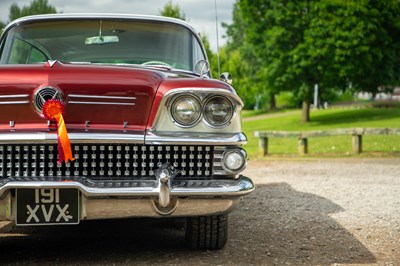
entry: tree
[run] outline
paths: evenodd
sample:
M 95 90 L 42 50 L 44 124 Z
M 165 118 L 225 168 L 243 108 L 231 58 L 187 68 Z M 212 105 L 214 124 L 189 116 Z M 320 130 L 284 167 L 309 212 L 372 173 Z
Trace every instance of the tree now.
M 249 41 L 245 34 L 247 25 L 245 20 L 242 16 L 242 14 L 238 4 L 236 3 L 233 9 L 233 23 L 229 25 L 224 23 L 222 25 L 226 30 L 227 43 L 225 48 L 221 49 L 222 67 L 231 73 L 234 80 L 234 84 L 238 93 L 245 103 L 245 109 L 259 108 L 259 98 L 268 94 L 273 94 L 273 93 L 266 84 L 261 81 L 259 68 L 260 62 L 254 52 L 252 44 Z M 270 110 L 275 108 L 274 96 L 269 95 L 272 102 L 270 102 Z
M 4 23 L 0 21 L 0 35 L 1 35 L 5 26 L 6 26 L 5 23 Z
M 217 56 L 211 49 L 211 47 L 206 34 L 202 34 L 201 37 L 205 50 L 207 54 L 208 60 L 210 64 L 211 73 L 213 77 L 218 77 L 218 60 Z
M 178 4 L 176 4 L 174 5 L 172 1 L 169 1 L 159 13 L 162 16 L 170 17 L 179 19 L 184 20 L 186 20 L 186 16 L 184 12 L 181 9 Z
M 386 1 L 362 0 L 308 0 L 304 1 L 290 0 L 238 0 L 235 5 L 246 27 L 242 29 L 243 43 L 251 47 L 260 64 L 258 75 L 271 90 L 293 90 L 301 99 L 303 103 L 303 109 L 302 122 L 309 121 L 309 109 L 315 83 L 324 90 L 335 89 L 344 89 L 350 82 L 357 90 L 377 90 L 378 85 L 394 85 L 399 83 L 399 72 L 396 68 L 399 64 L 400 47 L 398 33 L 400 29 L 399 16 L 400 3 L 394 0 Z
M 33 0 L 30 4 L 29 6 L 24 6 L 21 8 L 16 4 L 15 3 L 11 5 L 10 10 L 9 17 L 10 21 L 14 20 L 21 17 L 31 15 L 44 14 L 57 13 L 56 8 L 50 5 L 49 5 L 47 0 Z

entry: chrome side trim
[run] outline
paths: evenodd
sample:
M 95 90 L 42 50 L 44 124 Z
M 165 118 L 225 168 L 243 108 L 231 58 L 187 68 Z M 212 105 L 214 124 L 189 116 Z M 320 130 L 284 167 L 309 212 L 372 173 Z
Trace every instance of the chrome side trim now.
M 77 98 L 77 97 L 82 98 L 101 99 L 121 99 L 130 100 L 134 100 L 137 98 L 135 97 L 131 97 L 115 96 L 111 96 L 93 95 L 83 95 L 73 94 L 69 94 L 68 97 L 72 97 Z
M 29 98 L 28 100 L 29 95 L 27 94 L 20 94 L 16 95 L 0 95 L 0 105 L 15 104 L 25 104 L 29 103 Z M 9 99 L 14 99 L 16 98 L 26 98 L 26 100 L 6 100 Z
M 20 94 L 18 95 L 0 95 L 0 99 L 9 98 L 27 98 L 30 96 L 27 94 Z
M 136 104 L 134 103 L 125 103 L 109 102 L 93 102 L 77 101 L 68 101 L 69 104 L 89 104 L 106 105 L 128 105 L 133 106 Z
M 76 98 L 89 99 L 85 101 L 73 100 L 68 100 L 68 103 L 73 104 L 88 104 L 109 105 L 130 105 L 132 106 L 136 104 L 132 101 L 136 100 L 136 97 L 132 97 L 114 96 L 94 95 L 87 95 L 81 94 L 83 95 L 77 94 L 71 94 L 67 96 L 69 97 L 67 98 Z M 111 102 L 113 101 L 105 102 L 101 102 L 97 100 L 114 100 L 131 101 L 129 102 Z
M 144 143 L 144 136 L 142 135 L 128 134 L 108 133 L 68 133 L 71 143 L 85 143 L 83 142 L 92 143 Z M 0 134 L 0 143 L 8 143 L 12 142 L 23 143 L 37 143 L 38 141 L 43 142 L 52 142 L 57 141 L 57 134 L 53 133 L 20 133 L 14 132 L 12 133 Z
M 0 102 L 0 105 L 11 104 L 26 104 L 30 102 L 28 101 L 3 101 L 5 102 Z
M 149 132 L 145 137 L 145 144 L 150 144 L 154 145 L 161 144 L 172 144 L 170 145 L 178 144 L 201 145 L 232 145 L 236 146 L 241 145 L 247 143 L 247 137 L 242 133 L 238 133 L 230 134 L 226 133 L 222 134 L 193 133 L 165 132 L 161 132 L 153 133 Z
M 85 101 L 73 100 L 68 100 L 68 103 L 73 104 L 86 104 L 107 105 L 128 105 L 133 106 L 136 104 L 132 101 L 136 100 L 136 97 L 113 96 L 95 95 L 85 95 L 72 94 L 68 95 L 68 98 L 78 98 L 89 99 Z M 101 102 L 103 101 L 95 101 L 98 100 L 116 100 L 131 101 L 129 102 L 123 102 L 107 101 Z
M 167 132 L 157 132 L 157 135 L 150 132 L 145 135 L 138 134 L 106 133 L 68 133 L 71 143 L 142 143 L 152 145 L 175 145 L 183 144 L 192 145 L 231 145 L 236 146 L 244 144 L 247 142 L 247 137 L 242 133 L 226 134 L 202 134 Z M 0 134 L 0 143 L 10 143 L 14 142 L 23 143 L 52 142 L 57 141 L 57 135 L 55 132 L 43 133 L 22 133 L 14 132 L 12 133 L 8 133 Z

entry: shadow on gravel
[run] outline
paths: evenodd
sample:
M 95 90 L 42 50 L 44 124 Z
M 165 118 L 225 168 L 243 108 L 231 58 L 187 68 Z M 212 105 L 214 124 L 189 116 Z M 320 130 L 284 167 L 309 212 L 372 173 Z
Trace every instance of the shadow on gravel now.
M 250 250 L 245 252 L 251 258 L 248 262 L 283 265 L 283 264 L 310 265 L 327 265 L 337 263 L 360 264 L 368 264 L 376 262 L 376 259 L 370 251 L 350 233 L 330 216 L 331 214 L 344 211 L 340 206 L 325 198 L 312 194 L 297 191 L 286 183 L 275 183 L 266 185 L 258 185 L 254 193 L 246 197 L 241 206 L 239 211 L 235 211 L 231 216 L 231 221 L 235 220 L 230 237 L 237 247 L 240 242 L 241 235 L 247 235 L 248 240 L 244 242 Z M 260 261 L 260 256 L 265 259 Z M 259 257 L 256 260 L 253 256 Z
M 185 265 L 214 264 L 227 265 L 252 264 L 259 265 L 285 264 L 308 265 L 326 265 L 335 263 L 366 264 L 377 262 L 374 257 L 354 236 L 328 215 L 344 210 L 339 206 L 323 197 L 297 191 L 284 182 L 275 184 L 259 185 L 255 191 L 244 199 L 239 206 L 229 217 L 229 239 L 226 247 L 219 251 L 194 251 L 186 248 L 184 244 L 184 231 L 182 223 L 173 223 L 169 221 L 146 219 L 135 219 L 100 221 L 84 221 L 78 226 L 36 227 L 17 228 L 9 223 L 0 228 L 0 264 L 55 265 L 85 265 L 126 265 L 141 264 L 164 265 L 172 264 Z

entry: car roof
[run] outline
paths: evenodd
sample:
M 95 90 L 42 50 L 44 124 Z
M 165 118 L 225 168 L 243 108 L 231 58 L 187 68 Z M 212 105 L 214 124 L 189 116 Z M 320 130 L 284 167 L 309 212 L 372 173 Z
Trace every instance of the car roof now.
M 8 31 L 8 30 L 16 25 L 23 24 L 27 22 L 37 21 L 54 20 L 63 20 L 72 19 L 76 20 L 83 19 L 115 19 L 139 21 L 151 21 L 164 22 L 176 24 L 180 25 L 187 28 L 195 34 L 198 34 L 192 26 L 188 23 L 182 20 L 174 18 L 159 16 L 150 15 L 132 14 L 106 13 L 56 13 L 58 14 L 53 14 L 33 15 L 19 18 L 11 22 L 4 28 L 4 32 Z

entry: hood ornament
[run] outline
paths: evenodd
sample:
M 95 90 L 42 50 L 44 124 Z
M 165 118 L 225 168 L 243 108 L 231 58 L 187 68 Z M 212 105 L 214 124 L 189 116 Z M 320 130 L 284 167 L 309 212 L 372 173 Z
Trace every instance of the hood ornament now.
M 49 60 L 46 62 L 46 66 L 47 66 L 51 68 L 59 61 L 56 60 Z

